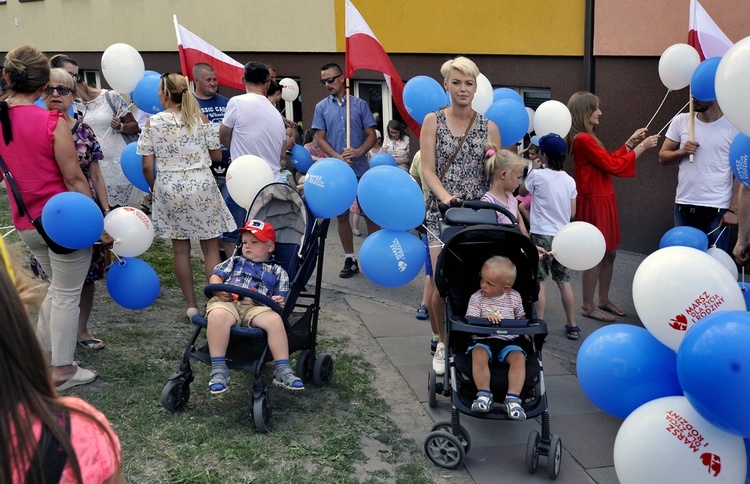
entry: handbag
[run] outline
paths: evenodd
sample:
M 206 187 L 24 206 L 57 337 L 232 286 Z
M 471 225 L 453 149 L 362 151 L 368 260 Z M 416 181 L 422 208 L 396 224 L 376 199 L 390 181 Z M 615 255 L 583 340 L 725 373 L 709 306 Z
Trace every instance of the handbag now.
M 10 188 L 14 197 L 20 216 L 26 215 L 29 220 L 40 235 L 44 240 L 50 250 L 57 254 L 68 254 L 78 250 L 62 246 L 51 239 L 44 229 L 41 216 L 35 219 L 31 217 L 21 197 L 13 178 L 3 160 L 0 156 L 0 168 L 2 168 L 7 184 Z
M 107 102 L 110 108 L 113 112 L 114 116 L 116 116 L 122 120 L 110 96 L 111 91 L 105 91 L 105 97 Z M 129 144 L 133 142 L 138 141 L 139 137 L 137 133 L 132 134 L 128 134 L 122 132 L 118 133 L 121 135 L 127 144 Z
M 439 181 L 442 182 L 448 170 L 456 158 L 462 147 L 467 136 L 475 122 L 477 113 L 475 112 L 460 140 L 456 150 L 448 161 L 438 177 Z M 436 198 L 434 194 L 431 191 L 429 196 L 425 202 L 425 212 L 428 212 L 430 207 Z M 425 228 L 426 216 L 425 214 L 425 219 L 421 225 L 416 229 L 420 233 L 424 233 Z

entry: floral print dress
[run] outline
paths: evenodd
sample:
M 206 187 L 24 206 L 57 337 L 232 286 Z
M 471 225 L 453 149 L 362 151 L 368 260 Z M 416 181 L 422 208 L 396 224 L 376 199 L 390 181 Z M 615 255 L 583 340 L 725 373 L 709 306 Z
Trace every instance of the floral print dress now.
M 143 129 L 138 142 L 138 154 L 155 156 L 156 177 L 153 189 L 152 219 L 157 237 L 173 239 L 212 239 L 224 232 L 231 232 L 237 228 L 230 212 L 222 198 L 210 169 L 211 163 L 208 150 L 221 149 L 218 134 L 218 126 L 211 123 L 200 124 L 190 130 L 184 122 L 181 113 L 162 112 L 150 117 L 150 126 Z

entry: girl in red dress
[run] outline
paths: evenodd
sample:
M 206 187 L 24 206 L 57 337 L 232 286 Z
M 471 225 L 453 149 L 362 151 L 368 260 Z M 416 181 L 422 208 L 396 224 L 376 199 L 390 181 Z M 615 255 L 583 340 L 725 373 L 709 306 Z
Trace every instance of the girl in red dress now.
M 579 92 L 570 97 L 567 105 L 572 117 L 572 126 L 567 141 L 574 159 L 574 176 L 578 192 L 576 212 L 576 219 L 593 224 L 603 233 L 606 243 L 606 253 L 601 262 L 591 269 L 584 271 L 582 277 L 583 291 L 582 316 L 605 322 L 612 322 L 616 319 L 612 315 L 625 316 L 624 312 L 609 300 L 609 292 L 617 246 L 621 240 L 618 215 L 612 177 L 635 177 L 635 160 L 645 151 L 656 146 L 659 138 L 659 134 L 646 137 L 646 128 L 637 129 L 617 151 L 610 152 L 605 149 L 593 130 L 599 125 L 600 114 L 598 97 L 588 92 Z M 598 285 L 598 303 L 593 299 Z

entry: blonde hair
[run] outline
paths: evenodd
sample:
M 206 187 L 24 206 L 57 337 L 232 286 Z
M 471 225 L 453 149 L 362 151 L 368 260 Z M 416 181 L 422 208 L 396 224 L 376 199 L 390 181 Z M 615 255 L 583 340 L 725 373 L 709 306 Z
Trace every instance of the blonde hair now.
M 602 143 L 596 135 L 593 127 L 590 123 L 590 117 L 599 108 L 599 98 L 591 92 L 580 91 L 571 96 L 567 104 L 568 109 L 571 115 L 572 121 L 571 129 L 566 140 L 569 152 L 572 150 L 573 141 L 578 134 L 582 133 L 586 133 L 590 135 L 596 140 L 600 147 L 604 147 Z
M 494 274 L 502 275 L 505 279 L 506 283 L 511 286 L 514 284 L 517 276 L 517 270 L 515 264 L 507 257 L 497 255 L 491 257 L 484 262 L 482 269 L 492 272 Z
M 178 106 L 182 114 L 183 120 L 189 129 L 193 128 L 201 122 L 199 105 L 192 92 L 186 77 L 178 74 L 169 74 L 162 77 L 159 88 L 168 98 Z
M 502 170 L 512 174 L 516 170 L 522 170 L 527 165 L 527 161 L 519 155 L 510 151 L 498 149 L 494 144 L 488 143 L 485 147 L 487 155 L 485 162 L 485 174 L 492 185 L 497 176 Z
M 441 73 L 446 80 L 449 78 L 450 74 L 453 69 L 457 70 L 465 75 L 477 78 L 480 72 L 476 64 L 466 57 L 460 56 L 447 61 L 441 66 Z
M 65 69 L 61 68 L 53 68 L 50 72 L 50 81 L 69 88 L 75 93 L 76 87 L 76 83 L 72 76 Z

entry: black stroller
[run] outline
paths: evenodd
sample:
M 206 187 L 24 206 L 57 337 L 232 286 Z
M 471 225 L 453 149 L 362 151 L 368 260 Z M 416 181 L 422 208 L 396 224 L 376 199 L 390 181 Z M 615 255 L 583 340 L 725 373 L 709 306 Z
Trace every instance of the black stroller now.
M 322 271 L 325 241 L 330 220 L 314 218 L 297 191 L 284 183 L 273 183 L 263 188 L 256 196 L 248 212 L 248 219 L 260 219 L 270 222 L 275 228 L 277 240 L 274 258 L 289 274 L 290 288 L 283 309 L 269 298 L 254 291 L 223 284 L 209 284 L 203 289 L 206 296 L 211 297 L 214 292 L 223 291 L 234 293 L 269 307 L 281 315 L 287 332 L 290 354 L 300 350 L 297 360 L 296 373 L 305 383 L 311 382 L 319 386 L 329 384 L 333 371 L 333 358 L 328 354 L 316 355 L 317 328 L 320 305 Z M 228 368 L 253 372 L 254 382 L 251 394 L 251 408 L 256 429 L 263 434 L 270 430 L 271 407 L 268 401 L 267 387 L 261 373 L 264 363 L 271 360 L 265 332 L 257 328 L 233 326 L 226 356 Z M 207 344 L 196 346 L 199 335 L 208 326 L 204 314 L 192 317 L 192 322 L 196 327 L 183 355 L 179 369 L 171 375 L 161 394 L 161 404 L 171 412 L 184 409 L 190 397 L 190 384 L 194 379 L 190 359 L 210 365 L 210 356 Z M 308 292 L 305 286 L 317 266 L 314 292 Z
M 438 260 L 434 277 L 438 290 L 446 302 L 446 372 L 440 383 L 434 369 L 430 370 L 428 383 L 430 408 L 437 405 L 436 396 L 439 392 L 452 398 L 451 421 L 437 422 L 425 441 L 424 448 L 428 458 L 435 464 L 451 470 L 460 466 L 471 446 L 471 439 L 465 428 L 460 425 L 460 412 L 475 418 L 494 420 L 509 420 L 507 415 L 498 405 L 488 413 L 475 413 L 470 409 L 478 388 L 473 384 L 471 356 L 465 352 L 472 334 L 531 335 L 531 342 L 523 338 L 517 341 L 527 354 L 526 378 L 521 395 L 522 405 L 528 418 L 542 416 L 541 434 L 535 430 L 530 434 L 527 446 L 526 466 L 529 473 L 536 472 L 539 455 L 547 456 L 548 475 L 554 480 L 558 475 L 561 461 L 561 439 L 550 433 L 549 415 L 542 368 L 542 347 L 548 330 L 544 321 L 535 318 L 533 304 L 538 294 L 537 270 L 538 266 L 538 253 L 533 243 L 518 230 L 516 218 L 503 208 L 486 202 L 464 202 L 463 208 L 449 208 L 440 222 L 440 234 L 445 246 Z M 516 266 L 517 278 L 513 288 L 521 294 L 525 312 L 531 318 L 522 320 L 502 320 L 499 325 L 493 325 L 485 318 L 465 317 L 470 296 L 479 288 L 480 270 L 484 262 L 493 255 L 501 255 L 509 258 Z M 495 361 L 491 365 L 491 390 L 495 400 L 503 401 L 508 387 L 508 364 Z M 497 224 L 496 210 L 503 213 L 513 222 L 513 226 Z

